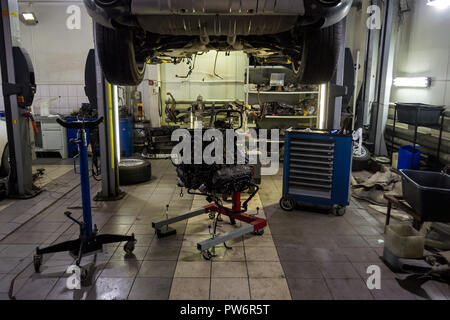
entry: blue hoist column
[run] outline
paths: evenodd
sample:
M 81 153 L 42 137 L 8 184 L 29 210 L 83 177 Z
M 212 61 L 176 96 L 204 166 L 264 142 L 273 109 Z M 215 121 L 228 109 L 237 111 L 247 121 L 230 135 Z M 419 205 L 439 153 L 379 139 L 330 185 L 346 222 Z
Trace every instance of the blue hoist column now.
M 90 185 L 89 176 L 90 178 L 89 170 L 88 155 L 87 151 L 88 145 L 86 133 L 86 129 L 78 129 L 78 141 L 79 157 L 81 180 L 81 186 L 83 209 L 83 219 L 86 225 L 86 231 L 90 233 L 92 230 L 91 201 L 90 189 Z

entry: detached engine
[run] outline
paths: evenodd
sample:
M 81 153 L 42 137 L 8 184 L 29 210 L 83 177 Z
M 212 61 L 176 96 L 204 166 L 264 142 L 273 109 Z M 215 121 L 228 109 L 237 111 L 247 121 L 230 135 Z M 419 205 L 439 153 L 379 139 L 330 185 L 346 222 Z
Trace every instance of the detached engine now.
M 182 164 L 177 167 L 178 181 L 178 186 L 193 190 L 198 190 L 203 194 L 207 195 L 224 194 L 231 194 L 234 192 L 243 192 L 253 185 L 252 180 L 252 171 L 249 165 L 208 165 L 204 164 L 198 165 L 190 165 Z
M 218 205 L 223 208 L 221 204 L 220 196 L 229 196 L 236 192 L 243 192 L 252 187 L 255 189 L 255 190 L 246 202 L 243 203 L 244 212 L 247 210 L 247 203 L 256 193 L 259 188 L 252 182 L 252 169 L 248 162 L 248 158 L 244 154 L 241 158 L 245 159 L 244 164 L 225 164 L 227 151 L 224 146 L 222 164 L 217 163 L 211 164 L 187 164 L 183 163 L 179 164 L 175 164 L 178 178 L 178 186 L 183 187 L 188 189 L 188 193 L 194 194 L 198 194 L 206 196 L 209 202 L 214 202 Z M 238 159 L 238 153 L 241 152 L 238 148 L 234 148 L 234 159 Z M 203 141 L 203 150 L 209 145 L 209 141 Z M 194 142 L 192 137 L 191 140 L 192 150 L 194 150 Z M 217 125 L 223 123 L 216 120 L 216 128 L 221 127 Z M 194 163 L 194 155 L 192 154 L 190 163 Z M 220 130 L 225 134 L 225 129 L 223 128 Z M 191 137 L 195 136 L 191 130 Z

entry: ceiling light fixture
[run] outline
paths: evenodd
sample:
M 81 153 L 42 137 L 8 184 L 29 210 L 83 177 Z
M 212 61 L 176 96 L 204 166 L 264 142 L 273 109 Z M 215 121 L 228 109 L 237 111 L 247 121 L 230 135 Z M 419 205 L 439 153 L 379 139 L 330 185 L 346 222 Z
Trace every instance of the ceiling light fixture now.
M 20 19 L 24 24 L 29 25 L 36 25 L 38 22 L 34 13 L 35 12 L 24 12 L 20 14 Z
M 430 87 L 431 83 L 431 78 L 427 77 L 398 77 L 394 79 L 393 84 L 396 87 L 403 87 L 422 88 L 426 88 Z
M 428 0 L 427 3 L 428 6 L 432 6 L 437 8 L 440 9 L 445 9 L 449 7 L 450 5 L 450 0 Z

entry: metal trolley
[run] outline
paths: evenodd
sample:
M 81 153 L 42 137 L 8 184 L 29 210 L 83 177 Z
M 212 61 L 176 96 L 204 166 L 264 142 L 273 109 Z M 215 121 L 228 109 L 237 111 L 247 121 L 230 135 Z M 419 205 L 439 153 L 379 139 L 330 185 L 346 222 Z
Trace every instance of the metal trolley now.
M 280 207 L 286 211 L 292 211 L 296 205 L 316 206 L 330 209 L 335 215 L 344 216 L 346 207 L 349 203 L 350 189 L 350 180 L 352 157 L 352 139 L 351 135 L 334 134 L 329 131 L 315 131 L 295 130 L 291 129 L 286 132 L 285 139 L 284 169 L 283 180 L 283 195 L 280 201 Z

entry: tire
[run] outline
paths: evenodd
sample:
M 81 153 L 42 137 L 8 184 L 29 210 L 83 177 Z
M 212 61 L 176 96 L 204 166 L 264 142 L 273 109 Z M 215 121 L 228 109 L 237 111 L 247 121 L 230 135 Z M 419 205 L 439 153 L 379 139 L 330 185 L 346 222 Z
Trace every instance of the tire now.
M 43 257 L 44 256 L 35 254 L 33 257 L 33 261 L 34 269 L 36 273 L 40 273 L 40 269 L 42 264 L 42 261 Z
M 258 236 L 263 236 L 264 234 L 264 229 L 260 229 L 260 230 L 254 232 L 251 234 Z
M 124 246 L 124 248 L 123 248 L 127 255 L 128 254 L 132 254 L 135 248 L 135 241 L 128 241 Z
M 9 146 L 7 143 L 4 149 L 1 160 L 0 175 L 0 177 L 6 177 L 8 176 L 10 171 L 9 154 Z
M 113 85 L 132 86 L 136 86 L 140 84 L 144 77 L 146 61 L 136 61 L 136 55 L 135 51 L 133 31 L 129 29 L 111 29 L 96 23 L 95 25 L 99 60 L 104 74 L 107 81 Z
M 344 40 L 343 33 L 345 19 L 336 24 L 326 28 L 320 29 L 307 29 L 302 33 L 303 43 L 303 48 L 301 60 L 299 67 L 295 68 L 293 65 L 294 72 L 298 74 L 297 82 L 304 84 L 321 84 L 329 82 L 332 78 L 335 72 L 339 56 L 340 46 Z
M 344 216 L 346 212 L 346 207 L 336 205 L 334 206 L 333 206 L 332 210 L 331 210 L 334 215 L 337 216 Z
M 368 164 L 369 161 L 371 157 L 370 152 L 365 146 L 362 146 L 362 154 L 361 156 L 354 153 L 353 155 L 352 166 L 352 171 L 361 171 L 367 168 Z
M 280 199 L 280 203 L 279 203 L 282 210 L 287 211 L 293 211 L 293 210 L 295 207 L 295 201 L 292 197 L 288 196 L 284 196 Z
M 122 159 L 119 165 L 119 179 L 120 185 L 129 185 L 141 183 L 146 182 L 151 180 L 151 165 L 150 161 L 139 159 Z

